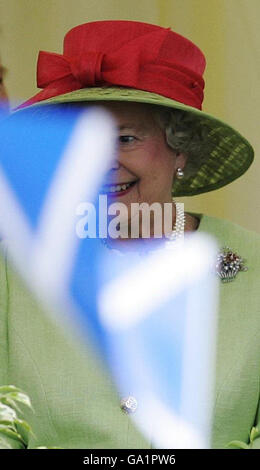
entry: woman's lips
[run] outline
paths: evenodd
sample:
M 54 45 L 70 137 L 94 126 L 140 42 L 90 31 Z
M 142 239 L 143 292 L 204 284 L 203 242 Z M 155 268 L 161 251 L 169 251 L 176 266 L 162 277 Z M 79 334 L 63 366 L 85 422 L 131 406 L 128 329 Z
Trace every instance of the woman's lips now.
M 120 197 L 126 194 L 131 191 L 131 190 L 135 185 L 138 182 L 136 181 L 132 183 L 131 184 L 127 189 L 119 191 L 111 192 L 109 192 L 104 190 L 103 189 L 102 194 L 106 194 L 110 199 L 110 197 L 115 198 Z

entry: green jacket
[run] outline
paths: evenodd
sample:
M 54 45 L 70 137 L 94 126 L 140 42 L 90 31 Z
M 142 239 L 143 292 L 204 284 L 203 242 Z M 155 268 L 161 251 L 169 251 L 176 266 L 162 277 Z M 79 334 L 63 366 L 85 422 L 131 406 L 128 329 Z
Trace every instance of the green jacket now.
M 29 421 L 36 435 L 30 439 L 29 447 L 44 446 L 56 446 L 64 448 L 152 448 L 152 443 L 147 442 L 136 429 L 131 420 L 120 408 L 120 399 L 101 360 L 92 353 L 90 345 L 83 345 L 84 341 L 79 336 L 77 348 L 42 310 L 4 258 L 0 256 L 0 384 L 13 384 L 23 389 L 31 398 L 35 413 L 26 412 L 25 418 Z M 260 357 L 260 288 L 259 284 L 260 262 L 260 237 L 232 223 L 203 215 L 198 215 L 201 220 L 198 231 L 210 233 L 218 239 L 220 246 L 228 246 L 246 260 L 248 271 L 239 273 L 233 282 L 224 284 L 220 283 L 220 295 L 215 402 L 212 442 L 212 448 L 224 448 L 229 441 L 236 440 L 248 442 L 251 429 L 260 420 L 257 414 L 259 397 Z M 260 438 L 255 438 L 252 448 L 260 448 Z

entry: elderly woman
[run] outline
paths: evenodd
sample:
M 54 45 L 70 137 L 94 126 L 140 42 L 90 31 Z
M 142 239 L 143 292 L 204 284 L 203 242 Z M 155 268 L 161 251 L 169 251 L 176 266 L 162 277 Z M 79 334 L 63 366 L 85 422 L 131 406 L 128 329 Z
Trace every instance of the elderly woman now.
M 218 240 L 220 247 L 230 247 L 220 255 L 217 264 L 220 287 L 220 297 L 214 421 L 212 432 L 212 448 L 224 448 L 231 441 L 240 441 L 240 446 L 260 447 L 260 440 L 252 429 L 258 424 L 259 376 L 260 344 L 259 339 L 259 320 L 260 304 L 256 281 L 260 268 L 257 253 L 260 246 L 259 236 L 226 221 L 199 214 L 184 213 L 176 208 L 172 196 L 194 195 L 220 188 L 242 175 L 252 162 L 253 152 L 249 143 L 236 131 L 224 123 L 201 111 L 204 84 L 202 76 L 206 62 L 201 51 L 191 42 L 170 30 L 148 24 L 124 21 L 100 21 L 75 27 L 65 37 L 63 55 L 40 52 L 38 64 L 38 85 L 43 90 L 21 107 L 35 106 L 35 112 L 51 113 L 51 105 L 60 104 L 70 108 L 73 103 L 102 105 L 111 112 L 118 124 L 119 132 L 118 154 L 108 173 L 102 192 L 107 194 L 110 202 L 119 201 L 127 205 L 129 222 L 131 203 L 159 203 L 163 209 L 165 203 L 172 203 L 172 225 L 164 234 L 173 241 L 180 230 L 212 233 Z M 85 355 L 74 349 L 59 330 L 51 324 L 8 266 L 2 261 L 1 277 L 2 341 L 2 383 L 14 383 L 30 394 L 37 414 L 28 418 L 38 438 L 32 437 L 29 446 L 52 445 L 68 448 L 147 448 L 153 445 L 140 435 L 129 420 L 127 405 L 120 409 L 120 402 L 107 375 L 91 354 Z M 106 246 L 119 248 L 124 239 L 114 240 L 109 238 Z M 150 222 L 151 240 L 154 235 L 153 218 Z M 244 272 L 244 258 L 248 269 Z

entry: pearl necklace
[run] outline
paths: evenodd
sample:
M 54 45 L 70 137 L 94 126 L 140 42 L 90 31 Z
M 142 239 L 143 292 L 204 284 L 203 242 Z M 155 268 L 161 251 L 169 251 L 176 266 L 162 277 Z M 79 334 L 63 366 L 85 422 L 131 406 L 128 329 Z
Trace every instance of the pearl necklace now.
M 171 233 L 167 238 L 165 242 L 167 248 L 169 248 L 173 247 L 173 242 L 183 240 L 184 236 L 185 223 L 185 219 L 184 204 L 182 203 L 175 203 L 176 211 L 176 218 L 174 227 Z M 106 240 L 107 239 L 101 238 L 101 240 L 105 247 L 115 252 L 120 253 L 121 253 L 120 250 L 115 249 L 109 246 Z
M 168 238 L 168 242 L 174 241 L 178 239 L 183 238 L 184 234 L 185 224 L 185 215 L 184 208 L 183 210 L 184 204 L 182 203 L 175 203 L 176 211 L 176 219 L 174 228 L 171 233 L 171 234 Z

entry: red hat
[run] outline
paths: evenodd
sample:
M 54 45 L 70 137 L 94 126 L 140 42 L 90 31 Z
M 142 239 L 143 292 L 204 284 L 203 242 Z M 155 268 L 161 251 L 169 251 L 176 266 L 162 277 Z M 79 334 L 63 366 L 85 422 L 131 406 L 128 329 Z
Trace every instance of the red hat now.
M 252 163 L 254 152 L 247 140 L 238 132 L 219 119 L 201 111 L 203 97 L 204 81 L 202 77 L 205 67 L 205 58 L 199 48 L 186 38 L 168 29 L 145 23 L 129 21 L 98 21 L 77 26 L 67 33 L 64 40 L 64 51 L 63 55 L 40 51 L 37 72 L 37 84 L 43 90 L 23 104 L 19 108 L 69 102 L 117 101 L 146 103 L 184 111 L 190 120 L 189 125 L 195 136 L 202 136 L 199 155 L 189 155 L 185 169 L 185 177 L 181 180 L 174 180 L 173 196 L 185 196 L 198 194 L 220 188 L 242 175 Z
M 40 51 L 37 68 L 37 86 L 43 90 L 24 104 L 25 106 L 69 92 L 84 88 L 106 86 L 123 86 L 156 93 L 196 108 L 201 109 L 203 98 L 204 81 L 202 77 L 205 67 L 205 59 L 203 54 L 197 46 L 187 39 L 169 29 L 149 24 L 129 21 L 99 21 L 81 25 L 74 28 L 67 33 L 64 40 L 64 50 L 63 55 Z

